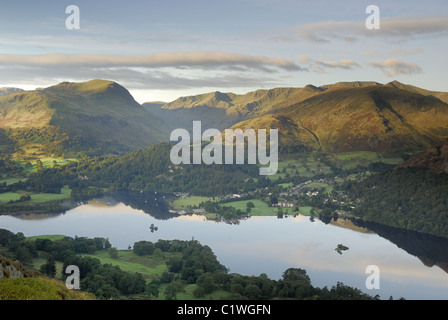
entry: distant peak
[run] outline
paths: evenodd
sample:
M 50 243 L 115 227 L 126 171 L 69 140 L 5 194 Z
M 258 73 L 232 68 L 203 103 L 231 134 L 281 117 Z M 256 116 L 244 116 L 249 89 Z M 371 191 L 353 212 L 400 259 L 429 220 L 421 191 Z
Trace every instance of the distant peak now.
M 407 85 L 404 84 L 399 82 L 400 81 L 395 80 L 394 81 L 387 83 L 386 86 L 394 87 L 395 88 L 401 88 Z
M 317 87 L 311 84 L 309 84 L 305 86 L 304 89 L 310 91 L 317 92 L 321 92 L 325 90 L 319 87 Z

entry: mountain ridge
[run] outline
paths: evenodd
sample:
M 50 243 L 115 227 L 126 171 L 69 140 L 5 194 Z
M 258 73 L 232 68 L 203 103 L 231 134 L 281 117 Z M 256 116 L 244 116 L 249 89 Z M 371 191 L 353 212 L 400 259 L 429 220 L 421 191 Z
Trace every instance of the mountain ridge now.
M 88 82 L 76 83 L 64 82 L 47 88 L 13 93 L 0 97 L 0 134 L 13 145 L 16 155 L 24 157 L 48 154 L 61 154 L 65 152 L 77 153 L 90 151 L 97 154 L 116 153 L 123 153 L 148 146 L 166 140 L 168 136 L 168 125 L 140 105 L 125 88 L 113 81 L 99 80 L 93 80 Z

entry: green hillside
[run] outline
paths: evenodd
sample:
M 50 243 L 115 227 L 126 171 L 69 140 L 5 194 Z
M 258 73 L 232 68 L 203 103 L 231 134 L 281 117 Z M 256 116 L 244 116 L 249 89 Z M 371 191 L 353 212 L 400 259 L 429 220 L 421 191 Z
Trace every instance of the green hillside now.
M 241 121 L 258 117 L 270 112 L 274 112 L 310 97 L 321 92 L 323 89 L 311 86 L 307 86 L 304 88 L 277 88 L 269 90 L 259 90 L 242 95 L 227 93 L 215 92 L 186 97 L 182 97 L 172 102 L 162 105 L 151 103 L 143 104 L 146 108 L 167 122 L 172 124 L 179 128 L 190 128 L 193 120 L 201 120 L 204 127 L 223 130 Z
M 5 279 L 0 280 L 0 300 L 95 300 L 94 296 L 90 294 L 67 289 L 64 283 L 57 280 L 41 277 L 43 278 L 27 278 Z
M 137 103 L 126 89 L 114 82 L 101 80 L 95 80 L 83 83 L 69 83 L 65 82 L 55 86 L 40 90 L 13 93 L 0 97 L 0 125 L 2 149 L 14 150 L 16 156 L 33 158 L 45 155 L 68 153 L 89 152 L 93 154 L 122 153 L 149 146 L 155 143 L 168 140 L 169 134 L 168 126 Z
M 373 85 L 357 87 L 338 87 L 332 88 L 303 101 L 282 109 L 274 114 L 268 114 L 236 124 L 234 128 L 278 128 L 281 136 L 280 145 L 299 143 L 330 152 L 367 151 L 379 151 L 409 148 L 421 149 L 433 145 L 440 144 L 448 135 L 448 104 L 431 95 L 424 95 L 410 91 L 386 86 Z
M 276 128 L 280 130 L 281 140 L 280 146 L 284 148 L 299 145 L 332 152 L 369 151 L 379 151 L 401 149 L 414 149 L 419 150 L 432 145 L 440 144 L 448 135 L 448 93 L 431 91 L 395 81 L 385 84 L 357 81 L 359 82 L 341 82 L 317 87 L 309 84 L 303 88 L 277 88 L 269 90 L 259 90 L 240 95 L 229 93 L 215 92 L 180 98 L 170 103 L 153 103 L 143 104 L 146 108 L 177 128 L 191 128 L 193 120 L 201 120 L 203 128 L 215 128 L 222 130 L 230 127 L 262 129 Z

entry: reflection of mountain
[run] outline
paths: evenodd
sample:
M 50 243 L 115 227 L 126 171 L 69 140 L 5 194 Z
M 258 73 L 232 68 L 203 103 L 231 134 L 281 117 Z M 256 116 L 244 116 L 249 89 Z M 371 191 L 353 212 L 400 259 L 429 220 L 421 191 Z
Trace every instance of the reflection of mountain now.
M 408 253 L 419 258 L 425 266 L 430 267 L 437 266 L 448 273 L 448 239 L 443 238 L 406 230 L 398 229 L 373 223 L 364 222 L 360 220 L 356 220 L 354 223 L 362 227 L 366 227 L 375 232 L 380 236 L 390 241 Z
M 178 216 L 177 214 L 169 213 L 168 208 L 168 203 L 169 197 L 172 197 L 172 195 L 157 192 L 139 191 L 123 190 L 113 192 L 112 196 L 115 201 L 124 203 L 124 204 L 133 208 L 134 209 L 141 210 L 157 219 L 162 220 L 167 220 Z
M 353 221 L 346 219 L 338 219 L 336 220 L 332 219 L 329 223 L 329 224 L 347 229 L 349 229 L 356 232 L 373 234 L 374 232 L 365 227 L 362 227 L 357 225 L 353 223 Z

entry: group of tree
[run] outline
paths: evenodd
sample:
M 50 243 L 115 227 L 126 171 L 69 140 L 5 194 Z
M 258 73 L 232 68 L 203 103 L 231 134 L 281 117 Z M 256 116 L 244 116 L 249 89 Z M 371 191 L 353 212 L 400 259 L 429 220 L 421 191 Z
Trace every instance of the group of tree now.
M 349 195 L 351 199 L 356 201 L 356 209 L 352 212 L 365 220 L 393 227 L 415 231 L 448 238 L 448 175 L 432 172 L 424 168 L 415 167 L 411 168 L 398 168 L 381 172 L 370 176 L 360 182 L 349 181 L 341 185 L 341 189 Z
M 39 238 L 32 240 L 27 240 L 22 233 L 15 234 L 7 230 L 0 229 L 0 253 L 18 260 L 25 266 L 29 268 L 33 268 L 32 262 L 34 258 L 42 257 L 46 257 L 46 262 L 40 267 L 39 271 L 45 275 L 52 277 L 56 277 L 56 261 L 63 262 L 63 271 L 70 265 L 76 265 L 80 271 L 80 278 L 81 290 L 91 292 L 99 299 L 109 299 L 118 298 L 123 295 L 142 293 L 146 291 L 146 283 L 141 274 L 137 273 L 129 273 L 122 270 L 119 267 L 108 264 L 102 264 L 99 259 L 90 257 L 83 257 L 82 254 L 91 254 L 100 250 L 108 250 L 112 249 L 108 239 L 97 237 L 92 239 L 83 237 L 66 237 L 56 240 L 52 240 L 44 238 Z M 67 275 L 63 274 L 61 280 L 65 281 Z

